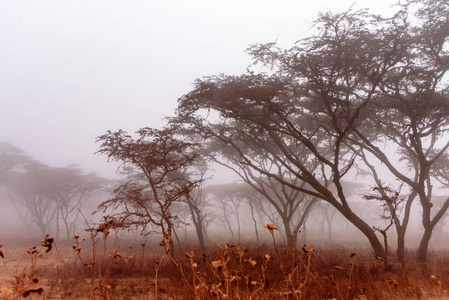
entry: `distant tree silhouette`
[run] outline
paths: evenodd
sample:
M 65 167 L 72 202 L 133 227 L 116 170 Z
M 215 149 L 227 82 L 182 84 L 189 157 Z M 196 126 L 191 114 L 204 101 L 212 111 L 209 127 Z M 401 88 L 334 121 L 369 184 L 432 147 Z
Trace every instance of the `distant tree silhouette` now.
M 11 170 L 3 177 L 4 188 L 3 192 L 9 202 L 15 209 L 25 224 L 35 223 L 38 227 L 43 235 L 47 234 L 54 227 L 57 237 L 59 237 L 60 227 L 60 222 L 63 223 L 67 239 L 72 238 L 74 227 L 78 217 L 79 211 L 92 195 L 96 191 L 108 181 L 93 174 L 84 175 L 80 169 L 73 166 L 65 168 L 53 168 L 29 159 L 19 170 Z

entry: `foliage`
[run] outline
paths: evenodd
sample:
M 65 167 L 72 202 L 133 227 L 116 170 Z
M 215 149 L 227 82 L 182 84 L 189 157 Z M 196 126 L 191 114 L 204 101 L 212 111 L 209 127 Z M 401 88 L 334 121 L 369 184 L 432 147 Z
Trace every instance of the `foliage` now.
M 50 167 L 36 161 L 18 148 L 7 143 L 0 143 L 0 181 L 1 191 L 8 203 L 14 207 L 22 221 L 27 225 L 36 224 L 44 235 L 50 230 L 54 230 L 58 239 L 61 228 L 60 223 L 64 225 L 67 239 L 69 238 L 76 226 L 79 211 L 94 193 L 109 183 L 106 179 L 100 177 L 93 173 L 85 174 L 77 165 L 72 165 L 65 168 Z
M 174 130 L 170 129 L 159 130 L 148 128 L 142 128 L 137 133 L 139 137 L 135 139 L 124 131 L 111 132 L 99 137 L 97 141 L 101 143 L 98 153 L 107 155 L 109 159 L 121 162 L 120 171 L 128 176 L 128 180 L 114 190 L 112 198 L 100 204 L 99 209 L 105 211 L 110 208 L 117 211 L 113 216 L 114 226 L 128 229 L 139 228 L 143 233 L 147 230 L 151 231 L 156 229 L 163 234 L 163 244 L 168 243 L 172 252 L 173 248 L 172 235 L 176 216 L 172 214 L 171 208 L 172 204 L 183 200 L 203 180 L 190 177 L 191 173 L 189 169 L 198 157 L 197 150 L 198 144 L 185 142 L 176 138 Z
M 385 256 L 385 251 L 369 223 L 353 213 L 343 181 L 355 170 L 367 170 L 362 157 L 364 150 L 379 163 L 385 165 L 389 173 L 406 184 L 417 194 L 423 209 L 422 219 L 425 230 L 420 248 L 420 259 L 425 261 L 428 244 L 433 228 L 449 205 L 449 201 L 432 218 L 431 191 L 432 183 L 430 169 L 449 147 L 447 140 L 449 93 L 444 84 L 444 75 L 449 68 L 447 46 L 449 35 L 447 13 L 442 17 L 441 12 L 449 12 L 445 1 L 428 0 L 424 1 L 409 1 L 398 6 L 398 10 L 391 19 L 373 15 L 364 10 L 321 14 L 316 22 L 318 34 L 298 41 L 292 48 L 285 50 L 278 48 L 275 43 L 253 45 L 248 50 L 256 63 L 271 68 L 269 73 L 256 74 L 250 71 L 240 76 L 210 76 L 197 81 L 194 89 L 179 99 L 178 114 L 171 122 L 183 125 L 185 130 L 209 143 L 214 154 L 224 157 L 258 176 L 265 176 L 293 189 L 330 203 L 368 238 L 377 256 Z M 294 183 L 279 176 L 279 171 L 265 166 L 268 159 L 296 178 Z M 385 151 L 385 145 L 402 156 L 398 163 Z M 213 114 L 205 114 L 204 110 L 218 112 L 218 118 Z M 418 174 L 415 181 L 412 173 Z

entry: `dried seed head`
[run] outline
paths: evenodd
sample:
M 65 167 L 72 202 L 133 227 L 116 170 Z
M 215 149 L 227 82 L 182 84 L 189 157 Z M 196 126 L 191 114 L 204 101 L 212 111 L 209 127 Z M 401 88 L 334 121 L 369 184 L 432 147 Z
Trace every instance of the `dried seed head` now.
M 224 266 L 223 265 L 223 264 L 221 260 L 215 260 L 217 261 L 212 261 L 211 263 L 212 267 L 217 269 Z
M 392 279 L 386 281 L 391 285 L 395 287 L 398 287 L 398 284 L 396 280 Z
M 256 261 L 251 258 L 250 258 L 247 260 L 249 264 L 253 267 L 255 267 L 257 263 Z
M 31 285 L 23 291 L 22 296 L 23 297 L 25 298 L 29 296 L 34 293 L 36 293 L 40 295 L 43 294 L 44 291 L 43 288 L 35 285 Z
M 52 250 L 52 244 L 54 243 L 54 239 L 53 238 L 49 238 L 49 234 L 46 234 L 43 240 L 41 240 L 41 245 L 42 247 L 46 247 L 47 248 L 46 253 L 47 253 Z
M 338 270 L 345 271 L 345 269 L 341 266 L 337 265 L 333 267 Z
M 190 252 L 185 252 L 185 254 L 186 258 L 191 259 L 193 259 L 194 255 L 195 250 L 194 252 L 194 250 L 192 251 L 189 253 Z
M 114 253 L 112 257 L 113 259 L 118 258 L 122 258 L 121 254 L 119 254 L 117 249 L 113 251 L 115 252 Z
M 40 251 L 36 250 L 36 246 L 33 246 L 31 247 L 27 250 L 28 254 L 33 255 L 39 253 L 39 252 Z
M 314 251 L 314 249 L 312 248 L 307 244 L 303 246 L 302 249 L 304 252 L 304 253 L 308 254 Z
M 272 224 L 264 224 L 263 226 L 271 232 L 273 232 L 273 230 L 277 230 L 276 226 L 275 228 L 275 223 L 270 223 Z

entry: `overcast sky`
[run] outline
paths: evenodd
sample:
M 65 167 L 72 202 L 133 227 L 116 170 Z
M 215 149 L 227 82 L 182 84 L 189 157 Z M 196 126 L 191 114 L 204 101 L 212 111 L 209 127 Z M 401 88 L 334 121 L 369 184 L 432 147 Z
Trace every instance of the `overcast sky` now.
M 111 177 L 116 167 L 106 163 L 106 157 L 93 155 L 99 146 L 94 139 L 108 130 L 122 129 L 132 133 L 141 127 L 160 127 L 165 124 L 163 117 L 173 115 L 179 97 L 191 90 L 195 79 L 203 76 L 223 73 L 237 75 L 245 71 L 251 60 L 244 52 L 250 44 L 277 41 L 283 47 L 292 46 L 294 42 L 311 34 L 310 28 L 319 11 L 341 12 L 349 8 L 355 0 L 294 1 L 234 0 L 219 1 L 209 0 L 171 0 L 70 0 L 36 1 L 0 0 L 0 141 L 10 143 L 22 149 L 36 159 L 51 166 L 63 167 L 75 163 L 87 172 L 97 171 L 104 176 Z M 355 1 L 354 9 L 369 7 L 372 12 L 389 14 L 395 1 L 379 0 Z

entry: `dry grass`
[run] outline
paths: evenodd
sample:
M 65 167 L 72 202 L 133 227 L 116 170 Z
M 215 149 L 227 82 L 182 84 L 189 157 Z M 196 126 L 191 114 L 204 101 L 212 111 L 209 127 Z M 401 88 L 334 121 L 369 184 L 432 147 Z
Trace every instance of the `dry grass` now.
M 1 248 L 5 257 L 0 259 L 0 299 L 208 299 L 446 299 L 449 295 L 449 258 L 446 254 L 433 255 L 429 264 L 418 264 L 412 256 L 405 267 L 393 263 L 388 269 L 381 260 L 373 259 L 368 249 L 326 248 L 313 249 L 308 244 L 299 249 L 286 249 L 275 245 L 218 245 L 206 253 L 188 252 L 176 258 L 171 257 L 167 249 L 161 254 L 156 254 L 145 244 L 124 251 L 110 248 L 107 242 L 108 231 L 93 232 L 86 242 L 77 236 L 72 247 L 65 246 L 60 248 L 47 237 L 41 241 L 41 246 L 27 249 L 6 245 Z

